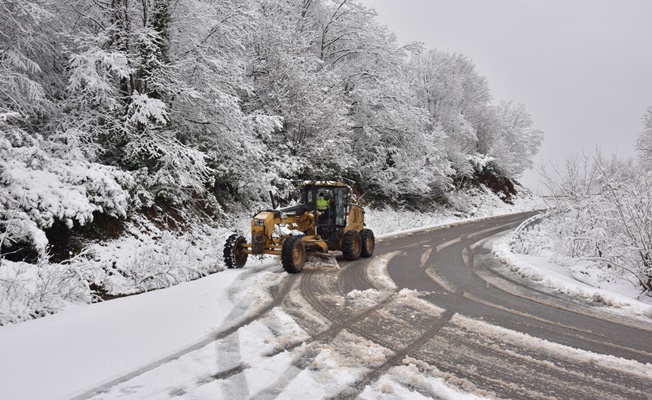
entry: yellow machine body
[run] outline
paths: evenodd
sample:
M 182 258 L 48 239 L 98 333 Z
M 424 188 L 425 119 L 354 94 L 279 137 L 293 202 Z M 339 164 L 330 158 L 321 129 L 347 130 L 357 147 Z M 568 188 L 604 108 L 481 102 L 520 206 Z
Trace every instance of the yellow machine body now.
M 281 255 L 281 250 L 286 239 L 291 236 L 300 236 L 307 252 L 321 252 L 326 253 L 330 250 L 337 250 L 341 248 L 343 234 L 351 230 L 361 231 L 364 227 L 364 211 L 362 207 L 350 204 L 350 193 L 347 185 L 338 182 L 310 181 L 299 186 L 302 191 L 302 204 L 284 209 L 262 211 L 255 215 L 251 223 L 251 243 L 243 245 L 243 249 L 246 254 L 266 254 Z M 316 192 L 320 190 L 331 190 L 334 194 L 333 212 L 336 216 L 336 223 L 329 225 L 316 223 L 322 216 L 322 212 L 316 209 Z M 328 231 L 328 235 L 324 235 L 324 231 Z

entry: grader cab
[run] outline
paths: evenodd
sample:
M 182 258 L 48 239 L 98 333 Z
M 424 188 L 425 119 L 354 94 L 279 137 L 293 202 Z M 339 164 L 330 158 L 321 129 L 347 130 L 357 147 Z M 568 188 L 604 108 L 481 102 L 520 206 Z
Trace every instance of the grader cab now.
M 355 260 L 361 257 L 369 257 L 373 254 L 375 246 L 375 238 L 372 230 L 365 228 L 363 207 L 351 204 L 350 188 L 342 182 L 318 181 L 308 181 L 299 185 L 301 198 L 298 204 L 290 207 L 262 211 L 255 215 L 251 223 L 251 243 L 245 237 L 235 234 L 229 237 L 224 248 L 224 260 L 228 268 L 240 268 L 244 266 L 249 255 L 273 254 L 281 257 L 283 268 L 289 273 L 299 273 L 303 268 L 307 253 L 314 253 L 328 256 L 329 250 L 340 251 L 346 260 Z

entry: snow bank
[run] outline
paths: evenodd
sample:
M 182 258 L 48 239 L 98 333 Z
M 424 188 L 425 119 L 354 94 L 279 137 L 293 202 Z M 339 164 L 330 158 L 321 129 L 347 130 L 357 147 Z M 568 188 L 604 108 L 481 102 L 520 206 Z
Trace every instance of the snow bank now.
M 132 224 L 127 227 L 126 234 L 117 239 L 88 245 L 80 254 L 61 264 L 42 261 L 36 265 L 3 260 L 0 272 L 0 325 L 19 322 L 54 313 L 79 304 L 100 301 L 100 296 L 119 296 L 169 287 L 220 271 L 225 268 L 222 258 L 223 243 L 231 232 L 226 229 L 200 225 L 197 230 L 177 234 L 160 230 L 150 222 L 143 219 L 139 224 Z
M 515 243 L 519 243 L 518 234 L 512 233 L 494 242 L 492 252 L 512 272 L 554 291 L 566 294 L 579 300 L 606 306 L 616 311 L 652 318 L 652 299 L 645 297 L 641 299 L 639 288 L 621 275 L 607 271 L 590 262 L 573 261 L 571 264 L 559 265 L 565 263 L 549 251 L 542 251 L 536 255 L 521 254 L 515 253 L 512 249 Z M 573 260 L 566 259 L 566 263 Z

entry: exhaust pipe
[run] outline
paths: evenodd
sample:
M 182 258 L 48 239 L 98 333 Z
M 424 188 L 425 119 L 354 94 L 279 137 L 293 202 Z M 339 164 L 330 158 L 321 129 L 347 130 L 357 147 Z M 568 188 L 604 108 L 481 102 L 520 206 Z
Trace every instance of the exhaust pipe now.
M 270 189 L 269 193 L 271 201 L 272 207 L 272 209 L 276 210 L 277 208 L 276 203 L 275 203 L 272 191 Z

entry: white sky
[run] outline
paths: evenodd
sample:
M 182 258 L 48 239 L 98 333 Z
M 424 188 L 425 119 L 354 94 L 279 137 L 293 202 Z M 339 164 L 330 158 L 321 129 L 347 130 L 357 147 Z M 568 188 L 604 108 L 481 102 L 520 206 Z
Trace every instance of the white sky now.
M 642 118 L 647 106 L 652 105 L 652 0 L 358 0 L 378 12 L 377 20 L 397 34 L 400 43 L 420 41 L 427 47 L 464 54 L 475 63 L 477 72 L 487 78 L 495 100 L 509 100 L 525 104 L 537 127 L 545 132 L 545 139 L 535 163 L 563 163 L 570 155 L 583 152 L 590 153 L 598 145 L 605 155 L 633 156 L 636 139 L 642 128 Z M 540 189 L 538 173 L 529 170 L 520 180 L 533 189 Z

